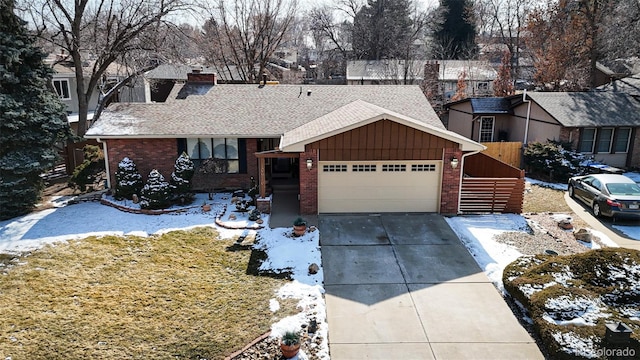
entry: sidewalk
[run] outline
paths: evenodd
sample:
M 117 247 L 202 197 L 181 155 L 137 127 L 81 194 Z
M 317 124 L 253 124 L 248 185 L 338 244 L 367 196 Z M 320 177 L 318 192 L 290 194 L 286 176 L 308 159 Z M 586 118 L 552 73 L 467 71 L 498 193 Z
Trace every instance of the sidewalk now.
M 621 247 L 629 248 L 631 249 L 640 250 L 640 241 L 626 238 L 613 231 L 606 226 L 599 220 L 594 217 L 589 210 L 573 199 L 565 192 L 564 198 L 567 205 L 571 208 L 573 212 L 589 225 L 593 229 L 601 232 L 608 236 L 613 241 Z

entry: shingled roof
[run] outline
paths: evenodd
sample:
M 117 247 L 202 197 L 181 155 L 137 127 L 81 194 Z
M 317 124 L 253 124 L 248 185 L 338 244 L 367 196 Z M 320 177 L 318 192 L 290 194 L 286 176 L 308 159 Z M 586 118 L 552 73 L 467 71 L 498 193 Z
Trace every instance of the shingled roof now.
M 389 119 L 402 124 L 460 144 L 463 151 L 485 150 L 484 146 L 454 132 L 427 124 L 388 110 L 361 100 L 357 100 L 318 118 L 283 134 L 280 146 L 283 151 L 303 151 L 306 144 L 334 135 L 338 133 L 384 119 Z
M 624 93 L 606 92 L 531 92 L 526 95 L 539 105 L 565 127 L 584 127 L 591 126 L 595 127 L 618 126 L 638 126 L 640 122 L 640 103 L 632 97 Z
M 186 99 L 173 99 L 164 103 L 114 103 L 104 112 L 100 118 L 87 132 L 86 136 L 91 138 L 154 137 L 275 137 L 321 117 L 357 100 L 362 100 L 439 129 L 445 128 L 418 86 L 380 85 L 363 86 L 329 85 L 271 85 L 260 87 L 256 85 L 215 85 L 204 95 L 189 95 Z M 175 88 L 172 94 L 176 94 Z

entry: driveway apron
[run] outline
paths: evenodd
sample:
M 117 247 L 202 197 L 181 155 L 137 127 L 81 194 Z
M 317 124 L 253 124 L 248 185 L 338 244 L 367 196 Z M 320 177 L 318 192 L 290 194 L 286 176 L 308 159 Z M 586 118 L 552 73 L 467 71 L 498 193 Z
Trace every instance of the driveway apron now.
M 544 359 L 532 338 L 519 323 L 501 296 L 442 217 L 436 214 L 377 214 L 373 215 L 319 215 L 319 223 L 325 284 L 330 353 L 332 360 L 355 359 Z

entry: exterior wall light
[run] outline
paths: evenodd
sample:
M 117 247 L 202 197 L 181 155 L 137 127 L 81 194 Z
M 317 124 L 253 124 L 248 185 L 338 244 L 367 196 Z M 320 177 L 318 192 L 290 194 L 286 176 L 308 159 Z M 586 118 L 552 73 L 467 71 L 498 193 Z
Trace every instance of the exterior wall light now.
M 459 163 L 459 160 L 457 158 L 453 157 L 451 160 L 450 164 L 453 169 L 456 169 Z
M 311 159 L 307 159 L 306 161 L 306 165 L 308 170 L 311 170 L 313 166 L 313 160 Z

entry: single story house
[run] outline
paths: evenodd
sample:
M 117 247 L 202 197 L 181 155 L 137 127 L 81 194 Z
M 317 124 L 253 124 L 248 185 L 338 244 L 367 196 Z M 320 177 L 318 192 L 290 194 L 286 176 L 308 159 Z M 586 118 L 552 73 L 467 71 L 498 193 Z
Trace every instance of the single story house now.
M 446 102 L 456 93 L 460 75 L 464 73 L 467 86 L 466 93 L 469 97 L 478 96 L 493 96 L 493 82 L 497 76 L 497 72 L 487 61 L 467 60 L 393 60 L 353 60 L 347 62 L 347 85 L 394 84 L 421 84 L 425 81 L 438 81 L 440 94 Z M 437 74 L 438 79 L 429 79 L 430 73 Z
M 590 92 L 531 92 L 504 98 L 478 98 L 467 99 L 447 104 L 448 115 L 445 120 L 448 129 L 478 142 L 495 142 L 500 141 L 529 143 L 553 140 L 571 143 L 573 148 L 583 153 L 593 156 L 594 160 L 611 166 L 631 168 L 640 166 L 640 102 L 632 96 L 623 92 L 600 91 Z
M 87 132 L 86 136 L 103 144 L 110 187 L 114 182 L 114 173 L 123 157 L 132 158 L 144 177 L 153 169 L 158 169 L 167 179 L 173 170 L 175 159 L 185 150 L 197 164 L 203 159 L 212 157 L 227 160 L 227 174 L 211 174 L 211 184 L 202 184 L 203 189 L 214 187 L 248 188 L 252 177 L 259 181 L 261 197 L 265 197 L 271 180 L 279 176 L 294 178 L 299 192 L 300 214 L 352 212 L 438 212 L 448 214 L 457 214 L 462 171 L 466 155 L 479 152 L 486 147 L 445 128 L 418 86 L 221 85 L 216 83 L 215 74 L 191 73 L 186 83 L 176 85 L 165 103 L 113 103 Z

